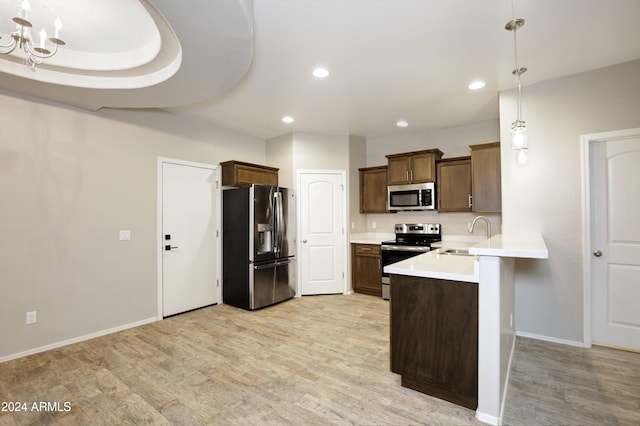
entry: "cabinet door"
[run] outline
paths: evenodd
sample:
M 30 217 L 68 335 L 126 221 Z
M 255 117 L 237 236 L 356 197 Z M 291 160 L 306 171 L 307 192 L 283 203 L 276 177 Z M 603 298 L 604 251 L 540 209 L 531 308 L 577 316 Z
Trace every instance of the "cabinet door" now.
M 387 213 L 387 166 L 376 167 L 360 169 L 360 213 Z
M 477 408 L 478 376 L 478 284 L 472 283 L 396 275 L 391 275 L 390 318 L 390 363 L 391 371 L 402 375 L 402 385 L 455 403 L 473 409 Z
M 249 163 L 232 160 L 220 163 L 222 167 L 222 186 L 229 186 L 259 184 L 278 186 L 278 169 L 276 168 Z
M 471 160 L 469 156 L 463 158 L 443 160 L 437 163 L 437 185 L 438 211 L 443 212 L 466 212 L 471 211 Z
M 498 142 L 471 146 L 472 182 L 472 197 L 473 211 L 478 212 L 496 212 L 501 211 L 501 176 L 500 143 Z
M 388 157 L 388 184 L 390 185 L 405 184 L 410 182 L 409 177 L 409 173 L 411 165 L 411 158 L 410 154 L 405 156 L 400 156 Z
M 414 154 L 411 159 L 411 165 L 410 178 L 412 183 L 434 182 L 436 179 L 436 156 L 432 153 L 424 153 L 420 154 Z
M 369 244 L 352 244 L 352 285 L 355 292 L 378 296 L 382 296 L 380 246 Z
M 253 167 L 238 165 L 236 168 L 236 184 L 257 184 L 277 186 L 278 184 L 278 173 L 271 170 Z

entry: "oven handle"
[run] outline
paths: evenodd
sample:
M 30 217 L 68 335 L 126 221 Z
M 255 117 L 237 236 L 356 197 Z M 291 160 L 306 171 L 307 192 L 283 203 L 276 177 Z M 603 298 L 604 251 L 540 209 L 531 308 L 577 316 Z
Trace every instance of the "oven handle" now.
M 382 245 L 380 250 L 387 251 L 406 251 L 423 252 L 427 252 L 431 251 L 431 247 L 419 246 L 409 246 L 389 245 Z

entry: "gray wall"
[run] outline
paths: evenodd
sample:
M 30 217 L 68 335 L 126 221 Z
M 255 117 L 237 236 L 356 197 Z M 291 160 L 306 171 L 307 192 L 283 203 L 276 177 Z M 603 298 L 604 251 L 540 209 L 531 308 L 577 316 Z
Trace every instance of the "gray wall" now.
M 159 156 L 213 164 L 232 159 L 263 163 L 266 157 L 265 141 L 196 122 L 188 122 L 170 114 L 153 111 L 142 112 L 106 111 L 95 113 L 0 94 L 0 269 L 0 359 L 56 343 L 151 319 L 157 315 L 157 275 L 156 270 L 157 160 Z M 25 312 L 38 310 L 38 323 L 25 325 Z M 119 229 L 131 229 L 132 240 L 124 243 L 118 240 Z
M 515 95 L 513 91 L 501 94 L 500 114 L 502 149 L 503 228 L 505 233 L 533 232 L 542 234 L 549 250 L 549 260 L 517 261 L 518 279 L 516 285 L 516 329 L 521 333 L 573 343 L 583 343 L 582 182 L 580 136 L 584 134 L 640 127 L 640 60 L 580 74 L 523 88 L 523 117 L 529 129 L 530 160 L 525 168 L 515 165 L 515 154 L 509 146 L 509 127 L 515 116 Z

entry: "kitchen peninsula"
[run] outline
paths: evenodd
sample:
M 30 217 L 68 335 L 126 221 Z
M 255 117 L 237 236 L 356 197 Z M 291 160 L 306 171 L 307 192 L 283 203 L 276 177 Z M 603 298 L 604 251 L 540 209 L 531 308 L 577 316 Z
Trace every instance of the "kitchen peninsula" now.
M 548 259 L 548 251 L 541 235 L 497 235 L 468 248 L 468 252 L 447 247 L 445 242 L 440 249 L 387 266 L 383 269 L 391 275 L 392 367 L 395 359 L 397 367 L 401 362 L 397 361 L 406 356 L 397 351 L 416 349 L 415 342 L 408 341 L 406 332 L 399 338 L 405 342 L 393 342 L 394 303 L 400 303 L 406 306 L 395 306 L 396 312 L 416 312 L 413 305 L 418 305 L 415 298 L 394 297 L 394 283 L 399 282 L 396 291 L 410 288 L 417 292 L 416 297 L 441 297 L 445 303 L 457 297 L 466 300 L 470 304 L 467 310 L 460 310 L 453 306 L 454 312 L 467 312 L 468 328 L 477 328 L 477 369 L 468 370 L 468 366 L 459 366 L 470 374 L 477 374 L 477 399 L 476 418 L 488 424 L 499 424 L 502 416 L 510 366 L 515 344 L 515 329 L 513 325 L 515 281 L 515 258 Z M 467 389 L 458 395 L 456 386 L 452 387 L 445 383 L 449 378 L 418 371 L 412 366 L 413 370 L 402 379 L 404 385 L 471 408 L 475 405 L 473 392 L 469 392 L 469 382 L 474 383 L 475 377 L 456 378 L 452 372 L 453 381 L 464 380 L 467 385 L 456 384 L 461 389 Z M 459 328 L 451 327 L 447 330 L 432 328 L 437 333 L 453 333 L 458 344 L 474 348 L 474 336 L 461 323 Z M 456 368 L 447 364 L 440 352 L 433 365 L 433 358 L 423 360 L 427 368 L 436 366 L 441 371 L 455 372 Z M 435 392 L 430 392 L 433 388 L 430 383 L 422 383 L 421 378 L 428 382 L 432 376 L 436 378 Z M 474 318 L 469 317 L 469 312 L 477 314 L 477 325 L 473 323 Z M 470 357 L 457 358 L 475 361 L 471 352 Z M 429 290 L 420 288 L 421 285 L 430 286 Z M 429 321 L 428 314 L 420 320 Z M 430 307 L 438 307 L 431 301 Z M 461 289 L 455 286 L 456 282 L 460 284 Z M 436 340 L 444 337 L 439 335 Z

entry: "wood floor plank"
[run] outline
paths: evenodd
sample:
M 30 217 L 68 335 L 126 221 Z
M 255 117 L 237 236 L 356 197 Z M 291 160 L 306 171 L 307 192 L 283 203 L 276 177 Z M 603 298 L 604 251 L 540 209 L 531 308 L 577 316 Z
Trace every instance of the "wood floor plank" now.
M 389 303 L 374 296 L 354 294 L 297 298 L 268 308 L 252 312 L 224 305 L 210 307 L 99 338 L 0 364 L 0 401 L 71 402 L 71 411 L 35 411 L 19 413 L 0 412 L 0 425 L 79 425 L 148 424 L 295 425 L 479 425 L 475 412 L 400 386 L 400 377 L 389 371 Z M 504 420 L 504 425 L 637 425 L 640 411 L 640 355 L 606 348 L 583 349 L 518 338 Z

